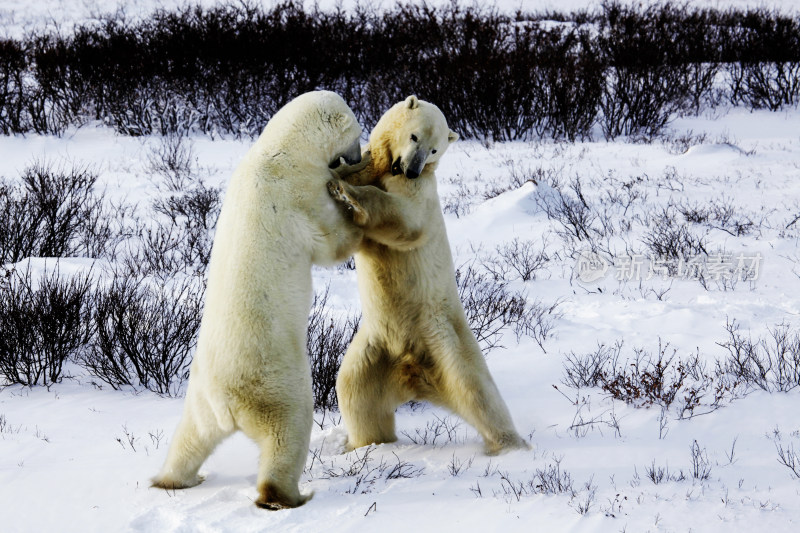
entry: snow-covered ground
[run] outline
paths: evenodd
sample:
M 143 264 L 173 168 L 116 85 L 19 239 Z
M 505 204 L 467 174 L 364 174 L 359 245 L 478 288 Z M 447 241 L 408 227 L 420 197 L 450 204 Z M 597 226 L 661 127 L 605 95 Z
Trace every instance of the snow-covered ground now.
M 443 203 L 452 207 L 462 195 L 461 217 L 445 216 L 457 265 L 469 262 L 516 238 L 542 246 L 552 258 L 534 280 L 511 284 L 545 305 L 560 301 L 544 351 L 532 339 L 505 333 L 504 346 L 488 354 L 488 363 L 521 433 L 530 437 L 533 450 L 486 458 L 476 432 L 440 409 L 425 405 L 398 410 L 399 442 L 341 455 L 343 427 L 329 415 L 315 428 L 302 490 L 316 492 L 310 504 L 292 511 L 264 512 L 253 505 L 257 449 L 241 435 L 226 441 L 202 468 L 209 476 L 201 486 L 185 491 L 167 492 L 148 488 L 148 479 L 160 467 L 183 403 L 151 394 L 98 390 L 75 368 L 75 377 L 49 389 L 12 386 L 0 391 L 0 412 L 6 424 L 0 437 L 0 491 L 4 531 L 199 531 L 422 530 L 716 531 L 763 528 L 793 532 L 800 522 L 800 482 L 778 460 L 775 443 L 800 447 L 797 393 L 753 392 L 707 415 L 679 421 L 673 409 L 662 422 L 660 408 L 631 407 L 595 389 L 574 390 L 563 385 L 565 356 L 623 340 L 625 357 L 637 346 L 655 353 L 660 341 L 678 349 L 680 356 L 696 352 L 707 362 L 724 357 L 725 323 L 734 318 L 756 338 L 779 323 L 800 326 L 798 225 L 786 226 L 800 211 L 798 112 L 730 112 L 674 121 L 672 137 L 688 134 L 704 144 L 599 142 L 565 143 L 544 142 L 483 145 L 475 141 L 457 143 L 445 157 L 438 172 Z M 619 281 L 625 256 L 641 252 L 645 217 L 671 202 L 706 203 L 721 199 L 760 226 L 743 237 L 696 224 L 693 229 L 706 236 L 709 250 L 762 255 L 757 279 L 728 286 L 722 281 L 707 280 L 708 291 L 690 275 L 646 278 Z M 484 202 L 481 191 L 511 183 L 519 169 L 551 169 L 565 183 L 580 176 L 585 198 L 592 207 L 633 179 L 639 195 L 625 216 L 611 215 L 616 224 L 629 218 L 633 227 L 610 238 L 602 258 L 615 263 L 602 279 L 582 283 L 558 225 L 543 210 L 554 189 L 545 180 L 520 186 Z M 34 158 L 89 163 L 97 169 L 110 196 L 146 204 L 156 192 L 146 173 L 146 154 L 159 140 L 124 138 L 89 125 L 60 139 L 34 136 L 0 138 L 3 159 L 0 175 L 12 179 Z M 250 143 L 193 138 L 192 143 L 208 182 L 223 184 Z M 340 309 L 358 308 L 354 272 L 322 268 L 314 273 L 317 288 L 330 284 L 333 303 Z M 516 488 L 556 465 L 571 476 L 574 491 L 557 494 L 515 494 Z M 692 478 L 692 447 L 695 440 L 711 471 L 706 481 Z M 653 465 L 687 477 L 655 484 L 646 475 Z M 388 473 L 399 463 L 411 477 L 388 479 Z M 358 475 L 343 475 L 361 460 L 367 465 Z M 576 510 L 588 499 L 592 505 L 585 515 Z M 61 260 L 82 268 L 86 260 Z M 445 432 L 431 444 L 436 427 Z
M 399 442 L 341 454 L 344 432 L 337 414 L 318 414 L 301 489 L 316 494 L 305 507 L 269 513 L 254 507 L 257 447 L 240 434 L 224 442 L 205 464 L 206 482 L 190 490 L 169 492 L 149 488 L 149 480 L 162 463 L 183 402 L 149 393 L 98 389 L 79 368 L 69 368 L 73 378 L 48 388 L 5 387 L 0 392 L 0 530 L 5 531 L 445 531 L 796 531 L 800 525 L 800 480 L 778 461 L 778 447 L 800 451 L 799 391 L 730 395 L 710 414 L 679 420 L 679 410 L 628 405 L 595 388 L 572 389 L 564 383 L 566 356 L 586 354 L 621 341 L 623 361 L 639 347 L 653 354 L 668 343 L 683 358 L 696 354 L 710 365 L 726 356 L 726 324 L 735 319 L 745 336 L 762 337 L 781 323 L 796 332 L 800 326 L 800 221 L 792 222 L 800 213 L 800 110 L 774 113 L 727 109 L 672 121 L 667 138 L 647 144 L 627 142 L 456 143 L 443 159 L 437 174 L 456 265 L 498 262 L 497 249 L 517 239 L 550 258 L 532 280 L 524 281 L 507 272 L 511 289 L 526 292 L 529 302 L 557 306 L 549 318 L 553 331 L 542 343 L 506 330 L 501 347 L 488 353 L 486 360 L 521 434 L 529 438 L 533 449 L 487 458 L 476 431 L 446 412 L 430 405 L 403 406 L 397 413 Z M 158 192 L 148 173 L 148 156 L 160 139 L 123 137 L 91 124 L 60 137 L 0 137 L 0 176 L 13 181 L 35 159 L 94 168 L 109 198 L 146 206 Z M 668 206 L 723 207 L 733 213 L 729 219 L 687 225 L 692 234 L 704 238 L 709 257 L 757 261 L 758 271 L 698 281 L 691 271 L 665 277 L 647 270 L 652 255 L 644 243 L 656 216 Z M 46 13 L 64 24 L 87 18 L 109 3 L 49 0 L 36 3 L 0 0 L 0 15 L 16 24 L 42 24 Z M 224 186 L 250 142 L 191 137 L 201 174 L 208 184 Z M 568 230 L 545 212 L 556 207 L 558 190 L 576 200 L 570 186 L 577 178 L 592 213 L 597 255 L 589 255 L 586 240 L 569 240 Z M 359 309 L 355 271 L 320 268 L 313 273 L 317 289 L 330 285 L 331 303 L 340 311 Z M 502 1 L 500 7 L 583 7 L 589 0 L 530 2 Z M 580 268 L 579 257 L 591 257 L 609 267 L 603 276 Z M 88 259 L 61 259 L 68 271 L 89 268 Z M 707 0 L 697 5 L 758 5 L 762 2 Z M 571 490 L 544 490 L 544 479 L 571 485 Z M 135 3 L 143 13 L 153 5 L 173 6 L 172 0 Z M 752 223 L 741 236 L 731 229 L 736 221 Z M 660 471 L 667 477 L 656 484 L 647 473 Z M 793 10 L 795 1 L 768 3 Z M 642 258 L 641 273 L 630 267 Z

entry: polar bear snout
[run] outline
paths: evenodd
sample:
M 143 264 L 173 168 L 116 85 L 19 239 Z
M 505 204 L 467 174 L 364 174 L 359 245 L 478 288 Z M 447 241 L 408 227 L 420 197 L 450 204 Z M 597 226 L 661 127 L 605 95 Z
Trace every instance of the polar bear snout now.
M 392 163 L 391 169 L 392 175 L 404 174 L 408 179 L 416 179 L 421 173 L 425 165 L 427 159 L 424 153 L 418 151 L 414 155 L 410 163 L 406 163 L 400 156 Z
M 357 137 L 352 144 L 348 148 L 341 156 L 345 161 L 349 165 L 354 165 L 360 163 L 362 159 L 360 140 Z
M 410 166 L 406 169 L 405 174 L 405 176 L 410 179 L 415 179 L 420 175 L 421 169 L 422 168 L 420 165 L 419 170 Z
M 354 165 L 360 163 L 362 159 L 360 142 L 358 138 L 343 152 L 336 155 L 334 160 L 329 163 L 328 167 L 331 169 L 336 169 L 341 165 L 341 161 L 343 158 L 347 165 Z
M 423 150 L 417 150 L 414 154 L 410 162 L 406 167 L 405 174 L 408 179 L 415 179 L 420 175 L 427 161 L 427 151 Z

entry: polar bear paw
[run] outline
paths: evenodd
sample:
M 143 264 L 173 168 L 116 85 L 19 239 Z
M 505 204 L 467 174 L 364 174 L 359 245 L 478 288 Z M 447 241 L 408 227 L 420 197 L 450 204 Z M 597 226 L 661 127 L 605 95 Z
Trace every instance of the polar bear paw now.
M 259 486 L 259 498 L 254 502 L 256 506 L 263 509 L 275 511 L 279 510 L 295 508 L 303 505 L 312 498 L 314 493 L 305 494 L 301 494 L 295 489 L 293 494 L 288 493 L 280 487 L 273 483 L 261 483 Z
M 355 224 L 359 226 L 365 226 L 369 218 L 366 211 L 355 198 L 351 187 L 346 183 L 339 179 L 333 179 L 327 182 L 327 186 L 329 193 L 333 199 L 344 206 L 346 210 L 352 217 Z
M 490 456 L 494 456 L 514 450 L 530 450 L 532 446 L 516 433 L 509 433 L 501 436 L 497 441 L 491 442 L 487 442 L 485 446 L 485 453 Z
M 344 180 L 353 185 L 366 185 L 361 180 L 371 178 L 370 172 L 365 176 L 361 175 L 362 171 L 372 163 L 371 151 L 368 149 L 362 153 L 362 158 L 360 162 L 352 165 L 343 161 L 334 167 L 330 169 L 332 175 L 337 178 Z
M 203 482 L 205 479 L 205 475 L 195 475 L 187 479 L 181 479 L 166 475 L 160 475 L 151 479 L 151 487 L 169 490 L 184 489 L 196 486 Z

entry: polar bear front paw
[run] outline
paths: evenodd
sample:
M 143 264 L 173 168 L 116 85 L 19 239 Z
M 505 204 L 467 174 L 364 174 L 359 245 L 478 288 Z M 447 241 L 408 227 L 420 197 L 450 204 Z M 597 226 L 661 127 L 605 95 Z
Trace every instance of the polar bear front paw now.
M 344 206 L 349 214 L 353 217 L 353 222 L 359 226 L 365 226 L 368 220 L 368 214 L 348 190 L 350 187 L 346 183 L 339 179 L 333 179 L 327 182 L 328 191 L 332 198 Z

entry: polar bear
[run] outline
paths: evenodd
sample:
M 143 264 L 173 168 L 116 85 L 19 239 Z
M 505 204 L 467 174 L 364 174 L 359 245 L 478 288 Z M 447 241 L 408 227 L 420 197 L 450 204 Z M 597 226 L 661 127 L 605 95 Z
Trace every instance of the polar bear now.
M 197 470 L 222 439 L 240 429 L 261 447 L 257 480 L 259 508 L 275 509 L 297 507 L 311 498 L 299 492 L 298 485 L 308 451 L 313 418 L 313 402 L 309 362 L 306 353 L 306 328 L 312 297 L 311 264 L 331 264 L 348 258 L 360 241 L 363 233 L 344 215 L 325 187 L 341 157 L 348 163 L 357 163 L 361 158 L 359 140 L 362 130 L 350 108 L 339 95 L 321 90 L 299 96 L 276 113 L 233 174 L 219 218 L 209 266 L 207 292 L 196 353 L 192 363 L 184 411 L 160 473 L 152 481 L 153 486 L 169 489 L 192 487 L 203 481 Z
M 450 130 L 441 111 L 434 105 L 411 96 L 387 110 L 370 134 L 369 145 L 371 160 L 364 169 L 345 178 L 328 182 L 332 196 L 345 206 L 356 224 L 365 230 L 365 238 L 354 257 L 364 320 L 344 356 L 335 388 L 348 437 L 347 450 L 370 444 L 396 441 L 394 414 L 396 407 L 410 400 L 427 400 L 450 409 L 477 429 L 484 439 L 486 452 L 493 455 L 508 449 L 529 447 L 519 434 L 489 372 L 476 339 L 469 326 L 458 293 L 452 257 L 438 195 L 435 174 L 438 161 L 458 135 Z M 380 196 L 373 193 L 375 186 L 393 197 L 405 199 L 401 216 L 395 216 L 391 225 L 372 219 L 373 213 L 387 213 Z

